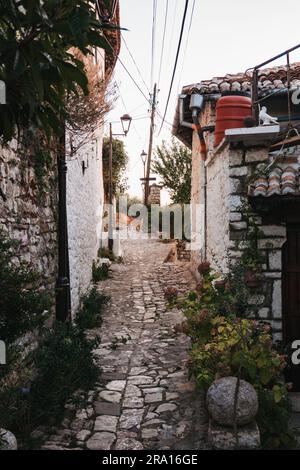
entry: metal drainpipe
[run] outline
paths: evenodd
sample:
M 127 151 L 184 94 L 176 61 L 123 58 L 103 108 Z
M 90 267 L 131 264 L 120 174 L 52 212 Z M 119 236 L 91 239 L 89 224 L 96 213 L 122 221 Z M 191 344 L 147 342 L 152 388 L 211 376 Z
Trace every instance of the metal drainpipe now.
M 68 238 L 67 215 L 66 192 L 66 178 L 67 168 L 65 152 L 65 130 L 63 130 L 63 136 L 59 139 L 57 160 L 58 166 L 58 218 L 58 276 L 56 286 L 56 319 L 64 322 L 70 319 L 71 313 L 70 280 L 69 282 L 69 253 Z
M 192 110 L 192 115 L 193 123 L 188 122 L 184 120 L 184 105 L 183 100 L 188 95 L 181 94 L 179 97 L 179 117 L 180 123 L 183 127 L 187 127 L 197 131 L 200 143 L 201 163 L 200 171 L 201 175 L 200 189 L 201 193 L 200 197 L 204 202 L 204 234 L 203 259 L 206 260 L 207 250 L 207 192 L 206 188 L 207 178 L 207 170 L 205 164 L 207 153 L 206 145 L 205 140 L 203 135 L 203 131 L 199 123 L 199 115 L 202 108 L 203 100 L 194 106 L 192 102 L 190 103 L 190 107 Z

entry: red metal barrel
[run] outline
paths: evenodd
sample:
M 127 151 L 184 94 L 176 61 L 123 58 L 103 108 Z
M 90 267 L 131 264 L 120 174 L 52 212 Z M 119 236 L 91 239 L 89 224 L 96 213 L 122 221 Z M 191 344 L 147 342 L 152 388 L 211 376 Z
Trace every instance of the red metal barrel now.
M 216 110 L 215 140 L 214 146 L 217 146 L 222 140 L 225 134 L 225 130 L 231 128 L 238 128 L 245 127 L 244 122 L 245 117 L 251 116 L 251 100 L 249 97 L 237 95 L 226 95 L 228 96 L 223 96 L 217 101 Z

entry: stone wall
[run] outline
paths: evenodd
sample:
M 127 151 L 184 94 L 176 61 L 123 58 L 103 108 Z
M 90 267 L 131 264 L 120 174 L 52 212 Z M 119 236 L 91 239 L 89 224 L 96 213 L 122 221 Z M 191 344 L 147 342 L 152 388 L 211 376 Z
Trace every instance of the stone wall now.
M 248 190 L 249 178 L 267 164 L 269 157 L 269 147 L 252 147 L 241 149 L 231 147 L 224 139 L 216 149 L 214 145 L 214 133 L 205 132 L 205 137 L 207 148 L 206 172 L 207 180 L 206 192 L 207 196 L 207 210 L 206 257 L 216 270 L 224 273 L 228 271 L 229 258 L 234 261 L 240 259 L 247 243 L 248 219 L 245 208 L 248 203 Z M 262 280 L 259 287 L 253 290 L 253 295 L 251 301 L 255 316 L 268 320 L 272 325 L 275 339 L 281 339 L 282 321 L 281 282 L 282 258 L 281 249 L 286 239 L 286 228 L 284 223 L 280 224 L 267 221 L 257 214 L 255 219 L 260 231 L 258 246 L 263 259 L 262 274 Z M 205 221 L 202 214 L 203 194 L 200 189 L 203 182 L 203 170 L 199 148 L 199 138 L 194 130 L 192 148 L 192 186 L 191 190 L 192 218 L 191 271 L 197 277 L 197 267 L 200 261 L 204 259 L 203 246 L 203 241 Z M 201 126 L 215 124 L 215 108 L 214 103 L 207 102 L 201 114 Z
M 282 254 L 281 249 L 286 239 L 286 228 L 284 223 L 280 224 L 265 220 L 258 214 L 254 217 L 255 223 L 259 230 L 258 241 L 258 248 L 263 260 L 262 265 L 262 279 L 259 284 L 258 288 L 254 290 L 251 302 L 255 316 L 269 321 L 272 324 L 274 340 L 281 339 L 282 323 L 282 294 L 281 290 L 282 264 Z M 265 166 L 269 159 L 269 151 L 268 147 L 260 148 L 250 148 L 243 151 L 231 149 L 227 146 L 224 152 L 229 152 L 230 180 L 230 222 L 229 226 L 230 236 L 229 248 L 232 259 L 240 259 L 246 243 L 247 233 L 249 229 L 248 216 L 242 205 L 248 200 L 247 196 L 249 180 L 250 177 L 261 168 Z
M 148 203 L 151 204 L 156 204 L 160 205 L 161 203 L 161 186 L 156 184 L 152 184 L 149 188 L 149 194 Z
M 14 140 L 8 148 L 0 147 L 0 227 L 13 239 L 20 241 L 20 247 L 16 249 L 14 261 L 17 265 L 22 261 L 26 261 L 41 274 L 41 283 L 52 295 L 54 308 L 55 287 L 57 272 L 57 228 L 56 219 L 57 195 L 56 158 L 54 154 L 50 154 L 47 170 L 43 176 L 43 164 L 39 156 L 28 153 Z
M 102 154 L 103 126 L 99 121 L 95 130 L 84 132 L 80 134 L 70 131 L 66 133 L 66 142 L 67 154 L 70 153 L 67 164 L 67 204 L 70 274 L 71 300 L 71 309 L 73 318 L 80 305 L 80 299 L 89 290 L 92 280 L 92 271 L 93 261 L 97 262 L 101 236 L 104 197 L 102 167 Z M 90 58 L 85 60 L 85 64 L 90 82 L 90 86 L 95 86 L 95 76 L 101 81 L 105 76 L 105 54 L 102 49 L 98 49 L 97 58 L 92 63 Z M 70 144 L 77 150 L 72 152 Z
M 72 314 L 74 315 L 79 306 L 81 296 L 86 293 L 91 284 L 92 278 L 92 269 L 93 261 L 97 261 L 98 253 L 100 244 L 102 224 L 103 201 L 104 197 L 103 192 L 102 167 L 102 129 L 99 129 L 92 139 L 83 146 L 76 153 L 68 162 L 67 179 L 67 203 L 70 269 L 71 301 Z
M 214 269 L 225 273 L 228 267 L 227 258 L 227 252 L 229 244 L 229 217 L 230 207 L 233 201 L 230 195 L 231 189 L 229 175 L 229 152 L 225 150 L 220 153 L 216 153 L 212 159 L 208 159 L 206 163 L 207 183 L 207 218 L 207 236 L 206 234 L 207 243 L 206 258 L 211 264 Z

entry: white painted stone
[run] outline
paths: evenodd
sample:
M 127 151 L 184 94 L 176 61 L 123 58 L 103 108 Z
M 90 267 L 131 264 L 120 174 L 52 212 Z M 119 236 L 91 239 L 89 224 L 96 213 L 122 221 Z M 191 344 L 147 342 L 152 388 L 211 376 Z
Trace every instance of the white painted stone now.
M 229 218 L 230 222 L 236 222 L 241 221 L 242 215 L 240 212 L 231 212 Z
M 230 152 L 229 161 L 229 165 L 232 166 L 240 166 L 242 163 L 242 159 L 243 155 L 242 151 L 238 150 L 231 150 Z
M 263 225 L 259 227 L 261 228 L 260 229 L 264 234 L 265 236 L 280 237 L 286 237 L 286 228 L 285 226 L 277 225 Z
M 282 316 L 282 296 L 281 281 L 277 280 L 279 281 L 274 281 L 273 289 L 272 304 L 272 314 L 274 318 L 281 318 Z
M 261 249 L 277 249 L 281 248 L 285 241 L 285 238 L 268 238 L 264 239 L 258 240 L 258 248 Z
M 245 221 L 241 221 L 239 222 L 231 222 L 230 225 L 231 229 L 236 230 L 243 230 L 247 229 L 247 222 Z
M 269 252 L 269 269 L 272 271 L 281 271 L 282 267 L 282 252 L 278 250 L 277 251 L 273 251 Z
M 239 210 L 242 204 L 242 200 L 240 196 L 234 195 L 233 197 L 232 194 L 229 198 L 229 203 L 230 209 L 231 211 L 238 210 Z
M 266 307 L 264 307 L 260 309 L 259 308 L 258 315 L 261 318 L 267 318 L 269 317 L 270 309 Z
M 230 177 L 239 176 L 246 176 L 248 173 L 248 167 L 246 166 L 242 166 L 240 167 L 230 168 L 230 169 L 229 173 Z

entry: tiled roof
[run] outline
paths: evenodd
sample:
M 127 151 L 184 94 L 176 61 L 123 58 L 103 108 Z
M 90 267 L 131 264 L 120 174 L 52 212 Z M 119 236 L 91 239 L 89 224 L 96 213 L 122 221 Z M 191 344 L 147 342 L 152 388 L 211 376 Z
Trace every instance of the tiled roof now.
M 229 91 L 241 91 L 250 93 L 251 87 L 252 70 L 246 73 L 228 74 L 222 77 L 215 77 L 209 80 L 202 80 L 201 82 L 182 87 L 182 94 L 189 95 L 193 93 L 200 93 L 206 95 L 209 100 L 209 95 L 217 95 Z M 287 86 L 287 69 L 285 65 L 270 68 L 260 69 L 258 74 L 259 82 L 258 80 L 259 96 L 266 94 L 273 90 L 285 90 Z M 192 133 L 191 129 L 180 126 L 179 119 L 179 106 L 177 102 L 172 129 L 172 134 L 176 136 L 187 146 L 191 147 L 192 137 Z M 300 87 L 300 62 L 290 64 L 290 81 L 292 89 Z
M 251 91 L 251 84 L 252 70 L 246 73 L 228 74 L 222 77 L 215 77 L 209 80 L 204 80 L 198 83 L 183 87 L 182 92 L 186 94 L 197 93 L 205 94 L 222 93 L 226 91 Z M 286 66 L 279 66 L 260 70 L 259 71 L 258 77 L 259 79 L 258 86 L 261 91 L 275 89 L 286 88 L 287 84 L 287 70 Z M 300 62 L 297 62 L 290 65 L 290 73 L 291 87 L 294 88 L 300 87 Z
M 270 171 L 268 175 L 258 177 L 256 181 L 252 183 L 249 187 L 249 196 L 257 197 L 260 196 L 266 197 L 279 196 L 286 196 L 290 195 L 295 196 L 300 196 L 300 188 L 299 167 L 288 166 L 284 168 L 276 167 Z

